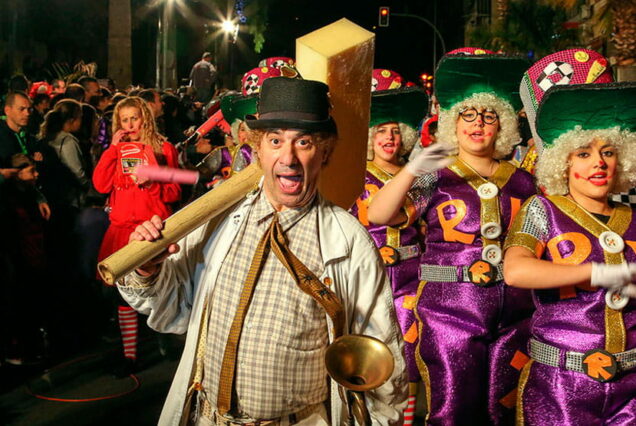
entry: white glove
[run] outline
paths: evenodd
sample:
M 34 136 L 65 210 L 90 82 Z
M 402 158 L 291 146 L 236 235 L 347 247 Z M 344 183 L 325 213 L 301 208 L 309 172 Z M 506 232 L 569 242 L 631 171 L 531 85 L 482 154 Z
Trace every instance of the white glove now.
M 422 149 L 417 156 L 407 163 L 405 167 L 408 172 L 417 177 L 421 176 L 425 174 L 434 172 L 450 165 L 453 161 L 453 159 L 448 157 L 450 153 L 451 149 L 448 145 L 437 143 Z
M 636 289 L 632 289 L 630 284 L 636 280 L 636 264 L 632 263 L 624 263 L 616 265 L 613 265 L 601 263 L 592 263 L 591 284 L 594 287 L 602 287 L 614 290 L 625 290 L 629 293 L 634 293 L 636 296 Z M 626 288 L 628 285 L 630 288 Z
M 632 284 L 627 285 L 621 289 L 621 294 L 624 296 L 632 298 L 636 298 L 636 285 Z

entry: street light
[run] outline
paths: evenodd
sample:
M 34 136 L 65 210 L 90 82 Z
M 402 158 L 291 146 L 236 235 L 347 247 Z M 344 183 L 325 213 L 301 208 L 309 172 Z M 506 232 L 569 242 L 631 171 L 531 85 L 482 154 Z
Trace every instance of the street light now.
M 235 43 L 238 35 L 239 25 L 230 20 L 224 20 L 221 24 L 222 31 L 232 37 L 232 43 Z
M 228 20 L 224 20 L 221 25 L 224 32 L 228 33 L 228 34 L 233 32 L 234 31 L 235 25 L 232 21 Z

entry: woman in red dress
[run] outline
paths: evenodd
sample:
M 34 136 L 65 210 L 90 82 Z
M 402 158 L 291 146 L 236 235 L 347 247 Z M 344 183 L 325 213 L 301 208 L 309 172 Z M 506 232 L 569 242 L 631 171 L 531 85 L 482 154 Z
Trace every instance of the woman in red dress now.
M 156 214 L 165 219 L 171 214 L 170 204 L 179 200 L 181 196 L 180 184 L 152 182 L 137 177 L 135 171 L 138 165 L 163 165 L 174 168 L 178 167 L 177 150 L 158 133 L 153 116 L 145 101 L 138 97 L 129 97 L 117 103 L 113 116 L 112 141 L 110 146 L 103 154 L 95 168 L 93 176 L 93 184 L 98 192 L 109 194 L 110 224 L 101 246 L 99 256 L 100 261 L 127 244 L 129 236 L 139 224 Z M 125 364 L 121 375 L 133 371 L 136 358 L 137 313 L 122 300 L 118 309 L 119 321 L 124 349 Z

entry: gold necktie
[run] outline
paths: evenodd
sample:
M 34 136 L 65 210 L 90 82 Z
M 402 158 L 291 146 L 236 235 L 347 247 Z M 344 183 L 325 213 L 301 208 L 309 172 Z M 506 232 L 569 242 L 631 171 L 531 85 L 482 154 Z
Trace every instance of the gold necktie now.
M 238 306 L 231 326 L 226 345 L 221 368 L 217 401 L 217 405 L 219 414 L 224 415 L 229 411 L 231 404 L 231 398 L 236 362 L 238 344 L 242 330 L 243 324 L 256 283 L 269 252 L 270 242 L 272 231 L 278 223 L 278 217 L 275 215 L 270 226 L 258 244 L 241 293 Z

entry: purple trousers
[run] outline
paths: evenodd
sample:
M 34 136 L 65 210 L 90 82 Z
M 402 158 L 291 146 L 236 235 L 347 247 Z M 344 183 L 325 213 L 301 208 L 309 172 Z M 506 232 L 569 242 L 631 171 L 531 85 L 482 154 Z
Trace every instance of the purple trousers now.
M 394 303 L 398 322 L 404 337 L 404 353 L 408 372 L 409 382 L 414 383 L 420 382 L 421 378 L 415 360 L 415 350 L 417 342 L 417 324 L 415 324 L 414 304 L 418 286 L 418 278 L 419 258 L 413 258 L 402 262 L 396 266 L 387 268 L 387 272 L 392 284 Z
M 445 283 L 429 282 L 423 284 L 416 308 L 420 329 L 420 339 L 417 352 L 420 368 L 430 398 L 429 423 L 444 425 L 511 424 L 514 420 L 514 395 L 521 367 L 510 364 L 519 350 L 525 352 L 529 333 L 529 317 L 532 307 L 529 291 L 508 287 L 502 281 L 490 287 L 478 287 L 471 283 Z
M 524 424 L 531 425 L 625 425 L 636 425 L 636 370 L 620 373 L 611 382 L 599 383 L 581 373 L 541 364 L 535 361 L 525 367 L 524 374 L 528 374 L 527 379 L 520 382 L 518 401 L 522 406 L 522 413 L 518 413 L 518 420 Z

